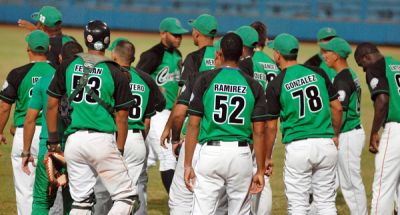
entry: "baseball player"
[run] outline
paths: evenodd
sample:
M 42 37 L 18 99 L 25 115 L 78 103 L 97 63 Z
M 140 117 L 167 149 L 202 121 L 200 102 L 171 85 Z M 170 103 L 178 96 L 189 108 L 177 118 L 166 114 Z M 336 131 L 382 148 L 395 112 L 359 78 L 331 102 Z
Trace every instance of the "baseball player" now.
M 49 181 L 44 163 L 45 154 L 47 153 L 47 148 L 46 143 L 48 136 L 46 121 L 42 118 L 42 128 L 40 136 L 38 159 L 36 166 L 36 171 L 35 180 L 33 188 L 33 197 L 32 214 L 58 214 L 62 213 L 63 205 L 58 205 L 55 207 L 51 207 L 56 203 L 62 203 L 63 201 L 55 202 L 56 192 L 53 191 L 49 196 Z M 35 129 L 36 121 L 40 113 L 41 113 L 45 119 L 46 114 L 47 99 L 48 97 L 46 92 L 55 72 L 52 71 L 40 79 L 32 90 L 32 98 L 29 103 L 24 125 L 24 143 L 23 150 L 26 154 L 30 154 L 30 150 Z M 72 41 L 65 44 L 62 49 L 61 61 L 63 59 L 67 59 L 83 51 L 82 47 L 77 43 Z M 30 161 L 35 162 L 31 156 L 22 157 L 22 169 L 27 175 L 31 174 L 28 164 Z M 67 189 L 64 193 L 64 210 L 67 215 L 69 212 L 72 201 L 69 201 L 71 198 Z M 62 132 L 60 132 L 60 139 L 63 138 Z
M 35 84 L 39 81 L 42 76 L 53 73 L 55 69 L 47 60 L 46 53 L 49 48 L 49 38 L 47 34 L 39 30 L 35 30 L 29 34 L 26 38 L 28 44 L 27 51 L 29 57 L 30 63 L 14 69 L 9 73 L 0 93 L 0 98 L 1 102 L 0 106 L 1 110 L 0 119 L 0 141 L 6 144 L 6 140 L 3 131 L 9 116 L 12 104 L 15 103 L 14 119 L 14 123 L 16 130 L 13 141 L 11 156 L 13 169 L 16 198 L 18 214 L 30 214 L 32 210 L 32 192 L 35 175 L 35 166 L 28 164 L 32 174 L 26 176 L 21 167 L 23 157 L 30 157 L 32 161 L 37 159 L 39 143 L 39 135 L 41 131 L 41 125 L 42 119 L 40 114 L 36 121 L 36 126 L 32 142 L 31 152 L 23 151 L 23 129 L 25 117 L 29 102 L 32 96 L 32 90 Z
M 162 20 L 159 27 L 160 30 L 161 42 L 150 49 L 141 54 L 140 60 L 137 65 L 138 69 L 150 74 L 160 88 L 166 100 L 166 108 L 161 112 L 156 114 L 153 118 L 148 136 L 146 140 L 149 146 L 148 166 L 154 166 L 158 156 L 160 163 L 160 171 L 163 184 L 167 192 L 169 192 L 176 164 L 176 159 L 172 154 L 171 150 L 160 147 L 160 140 L 161 134 L 166 124 L 172 108 L 177 96 L 179 88 L 178 84 L 179 78 L 179 73 L 181 69 L 182 61 L 182 57 L 180 52 L 178 49 L 182 40 L 182 34 L 189 32 L 182 27 L 180 21 L 175 18 L 168 17 Z
M 138 204 L 136 188 L 129 176 L 125 162 L 122 156 L 127 134 L 129 109 L 135 102 L 130 90 L 128 81 L 119 68 L 117 64 L 110 61 L 104 61 L 105 50 L 110 42 L 110 30 L 104 22 L 95 19 L 87 24 L 84 31 L 85 43 L 88 48 L 88 53 L 77 56 L 63 62 L 57 70 L 47 92 L 49 96 L 46 116 L 48 128 L 48 139 L 47 144 L 49 151 L 55 151 L 59 146 L 59 140 L 57 132 L 57 115 L 60 98 L 65 94 L 71 99 L 70 105 L 72 110 L 70 124 L 64 133 L 68 136 L 65 149 L 65 159 L 67 164 L 69 185 L 73 202 L 70 214 L 90 214 L 94 203 L 93 189 L 97 174 L 110 194 L 114 202 L 109 214 L 130 214 L 133 206 Z
M 276 137 L 278 117 L 281 121 L 282 141 L 285 145 L 285 164 L 284 173 L 285 191 L 288 202 L 288 214 L 307 214 L 309 210 L 309 191 L 312 190 L 313 195 L 318 214 L 336 214 L 335 197 L 336 197 L 335 174 L 337 159 L 337 139 L 339 134 L 342 112 L 342 108 L 337 96 L 337 92 L 324 72 L 320 69 L 297 64 L 297 57 L 299 46 L 298 41 L 293 35 L 283 33 L 277 36 L 268 46 L 274 50 L 273 56 L 275 61 L 282 71 L 273 81 L 268 84 L 266 97 L 267 101 L 268 118 L 266 126 L 266 135 L 265 139 L 267 150 L 267 160 L 271 159 L 272 147 Z
M 193 203 L 193 193 L 186 189 L 183 178 L 184 172 L 183 160 L 184 158 L 184 148 L 183 139 L 181 142 L 181 134 L 185 135 L 186 133 L 187 120 L 186 116 L 191 92 L 191 87 L 201 74 L 215 67 L 215 49 L 213 45 L 213 39 L 217 32 L 218 25 L 215 17 L 207 14 L 203 14 L 198 17 L 194 21 L 190 21 L 193 30 L 192 35 L 194 43 L 198 46 L 199 49 L 187 55 L 183 65 L 181 80 L 180 84 L 185 84 L 182 88 L 180 96 L 179 96 L 168 121 L 171 121 L 171 127 L 165 126 L 161 140 L 161 145 L 164 144 L 165 137 L 169 135 L 171 128 L 172 138 L 172 149 L 176 157 L 178 157 L 178 161 L 169 194 L 169 202 L 170 214 L 191 214 Z M 177 149 L 182 146 L 179 153 Z
M 313 56 L 304 63 L 304 65 L 318 67 L 324 70 L 328 76 L 333 84 L 333 80 L 337 74 L 336 71 L 331 68 L 328 67 L 323 59 L 321 51 Z M 329 41 L 337 36 L 336 30 L 332 28 L 328 27 L 323 27 L 325 28 L 322 28 L 318 31 L 317 36 L 318 44 L 323 43 L 329 42 Z
M 19 26 L 32 31 L 38 29 L 43 31 L 49 35 L 50 41 L 50 48 L 47 54 L 48 60 L 55 65 L 60 65 L 59 56 L 61 52 L 62 45 L 70 41 L 77 41 L 73 37 L 66 35 L 62 34 L 62 15 L 60 11 L 56 8 L 52 6 L 43 6 L 39 11 L 32 14 L 31 18 L 38 23 L 34 25 L 28 21 L 20 19 L 18 22 Z
M 367 215 L 367 203 L 364 185 L 362 181 L 360 164 L 361 160 L 361 155 L 365 139 L 365 134 L 360 121 L 361 99 L 361 88 L 359 80 L 355 72 L 347 64 L 347 57 L 352 52 L 351 47 L 344 39 L 337 37 L 325 43 L 320 43 L 321 52 L 328 67 L 332 68 L 338 73 L 335 78 L 333 83 L 334 87 L 338 90 L 339 98 L 343 108 L 342 123 L 339 139 L 338 164 L 337 172 L 342 193 L 350 210 L 351 214 Z
M 369 151 L 375 154 L 375 171 L 372 191 L 371 214 L 375 215 L 380 214 L 392 214 L 394 207 L 393 205 L 395 193 L 399 186 L 400 170 L 398 166 L 400 162 L 399 146 L 400 136 L 400 117 L 399 113 L 400 109 L 400 61 L 390 57 L 386 57 L 381 54 L 376 46 L 370 43 L 361 43 L 356 49 L 354 56 L 357 63 L 366 72 L 366 79 L 374 105 L 374 116 L 370 136 L 370 140 Z M 382 126 L 383 130 L 380 138 L 379 131 Z M 399 195 L 397 198 L 397 208 L 399 205 Z
M 264 91 L 259 83 L 238 69 L 238 61 L 242 54 L 243 44 L 239 36 L 234 33 L 228 33 L 222 38 L 220 46 L 222 50 L 217 52 L 217 56 L 221 61 L 221 67 L 201 76 L 194 86 L 189 108 L 190 117 L 186 139 L 184 179 L 188 189 L 194 192 L 194 202 L 192 214 L 214 214 L 222 192 L 226 190 L 228 197 L 228 214 L 250 214 L 249 192 L 256 193 L 261 192 L 264 186 L 265 157 L 263 144 L 265 113 L 265 100 Z M 257 162 L 257 172 L 252 179 L 252 158 L 249 144 L 254 144 Z M 196 143 L 202 144 L 194 170 L 191 164 Z

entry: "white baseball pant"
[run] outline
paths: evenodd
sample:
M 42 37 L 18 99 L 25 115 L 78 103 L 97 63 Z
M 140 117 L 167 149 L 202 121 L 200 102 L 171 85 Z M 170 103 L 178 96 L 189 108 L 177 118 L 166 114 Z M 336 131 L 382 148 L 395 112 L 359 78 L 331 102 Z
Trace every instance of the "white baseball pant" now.
M 309 193 L 312 188 L 314 203 L 317 210 L 317 214 L 330 215 L 336 215 L 337 214 L 335 203 L 336 194 L 335 183 L 335 173 L 337 161 L 337 150 L 332 139 L 326 138 L 310 138 L 291 142 L 285 145 L 285 162 L 284 173 L 285 191 L 288 202 L 288 215 L 307 215 L 310 209 L 309 200 Z
M 147 163 L 148 167 L 156 165 L 157 159 L 161 160 L 160 161 L 160 165 L 159 170 L 162 171 L 170 170 L 170 169 L 174 170 L 177 162 L 175 157 L 172 153 L 172 145 L 169 143 L 166 144 L 168 149 L 166 149 L 160 146 L 160 138 L 170 115 L 171 111 L 169 110 L 163 110 L 162 112 L 158 112 L 151 118 L 150 129 L 147 137 L 146 138 L 146 143 L 149 148 L 149 153 Z
M 96 183 L 97 174 L 110 194 L 112 200 L 114 201 L 113 206 L 108 214 L 112 215 L 116 214 L 127 215 L 131 212 L 133 203 L 133 197 L 138 194 L 135 187 L 129 176 L 126 164 L 116 146 L 115 138 L 114 134 L 89 131 L 85 130 L 80 130 L 70 135 L 67 140 L 65 151 L 65 157 L 67 164 L 70 192 L 74 201 L 70 215 L 86 214 L 90 214 L 94 203 L 91 199 L 93 197 L 94 187 Z
M 31 173 L 29 176 L 22 171 L 22 161 L 21 154 L 23 150 L 23 128 L 21 127 L 16 129 L 13 141 L 11 156 L 12 165 L 13 169 L 14 183 L 16 196 L 17 210 L 19 215 L 31 214 L 32 209 L 33 193 L 33 186 L 35 179 L 36 167 L 32 166 L 30 162 L 29 166 Z M 32 141 L 30 153 L 37 163 L 37 157 L 39 148 L 39 144 L 40 140 L 39 138 L 42 126 L 36 126 L 34 135 Z
M 238 215 L 250 213 L 250 200 L 249 189 L 252 178 L 252 157 L 250 147 L 239 147 L 237 141 L 231 142 L 224 142 L 220 141 L 220 146 L 210 146 L 206 143 L 201 146 L 199 157 L 195 167 L 194 168 L 196 176 L 196 182 L 193 187 L 194 191 L 194 202 L 192 215 L 202 215 L 215 214 L 222 196 L 225 190 L 228 197 L 228 214 L 233 214 Z
M 364 146 L 365 142 L 365 134 L 363 129 L 359 128 L 346 132 L 340 133 L 339 139 L 338 162 L 337 168 L 337 172 L 342 193 L 352 215 L 367 215 L 367 202 L 365 190 L 361 175 L 361 168 L 360 166 L 362 150 Z
M 372 191 L 371 215 L 391 215 L 394 209 L 395 193 L 399 186 L 400 178 L 400 167 L 399 169 L 400 161 L 400 123 L 394 122 L 387 122 L 383 130 L 379 145 L 379 151 L 375 157 L 375 170 Z M 396 202 L 399 206 L 399 201 Z
M 259 193 L 251 196 L 251 214 L 254 215 L 271 215 L 272 211 L 272 192 L 269 180 L 269 177 L 265 175 L 264 178 L 264 189 Z M 254 151 L 253 152 L 253 174 L 255 174 L 257 170 L 257 164 Z

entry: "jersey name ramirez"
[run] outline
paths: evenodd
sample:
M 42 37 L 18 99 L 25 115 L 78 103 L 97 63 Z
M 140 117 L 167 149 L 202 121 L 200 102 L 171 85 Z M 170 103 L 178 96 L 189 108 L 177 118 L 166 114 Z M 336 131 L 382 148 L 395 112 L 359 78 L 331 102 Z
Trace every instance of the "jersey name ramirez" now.
M 289 91 L 293 89 L 303 86 L 307 84 L 312 83 L 317 81 L 316 75 L 312 74 L 314 75 L 311 75 L 305 76 L 289 82 L 285 84 L 285 88 L 288 92 Z
M 222 92 L 229 93 L 242 94 L 246 94 L 247 90 L 247 86 L 239 85 L 221 84 L 216 83 L 215 85 L 214 83 L 214 92 Z

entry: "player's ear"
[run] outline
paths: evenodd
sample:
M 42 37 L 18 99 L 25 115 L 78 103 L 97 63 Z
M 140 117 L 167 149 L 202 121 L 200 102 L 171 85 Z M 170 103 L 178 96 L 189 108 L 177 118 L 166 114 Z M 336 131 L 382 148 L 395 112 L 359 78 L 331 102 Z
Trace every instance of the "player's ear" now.
M 60 54 L 58 55 L 59 61 L 60 62 L 62 62 L 62 55 Z

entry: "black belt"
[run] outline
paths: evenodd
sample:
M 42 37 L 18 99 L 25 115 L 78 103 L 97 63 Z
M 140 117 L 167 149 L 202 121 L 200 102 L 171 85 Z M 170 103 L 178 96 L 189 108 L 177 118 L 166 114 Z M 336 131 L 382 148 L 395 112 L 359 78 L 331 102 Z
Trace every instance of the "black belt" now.
M 139 133 L 143 130 L 137 129 L 133 129 L 129 130 L 133 132 L 131 133 Z
M 220 143 L 220 141 L 210 141 L 206 142 L 207 145 L 212 146 L 218 146 L 222 145 Z M 245 147 L 249 145 L 247 141 L 235 141 L 238 145 L 240 147 Z
M 358 125 L 353 129 L 361 129 L 362 128 L 360 124 Z

